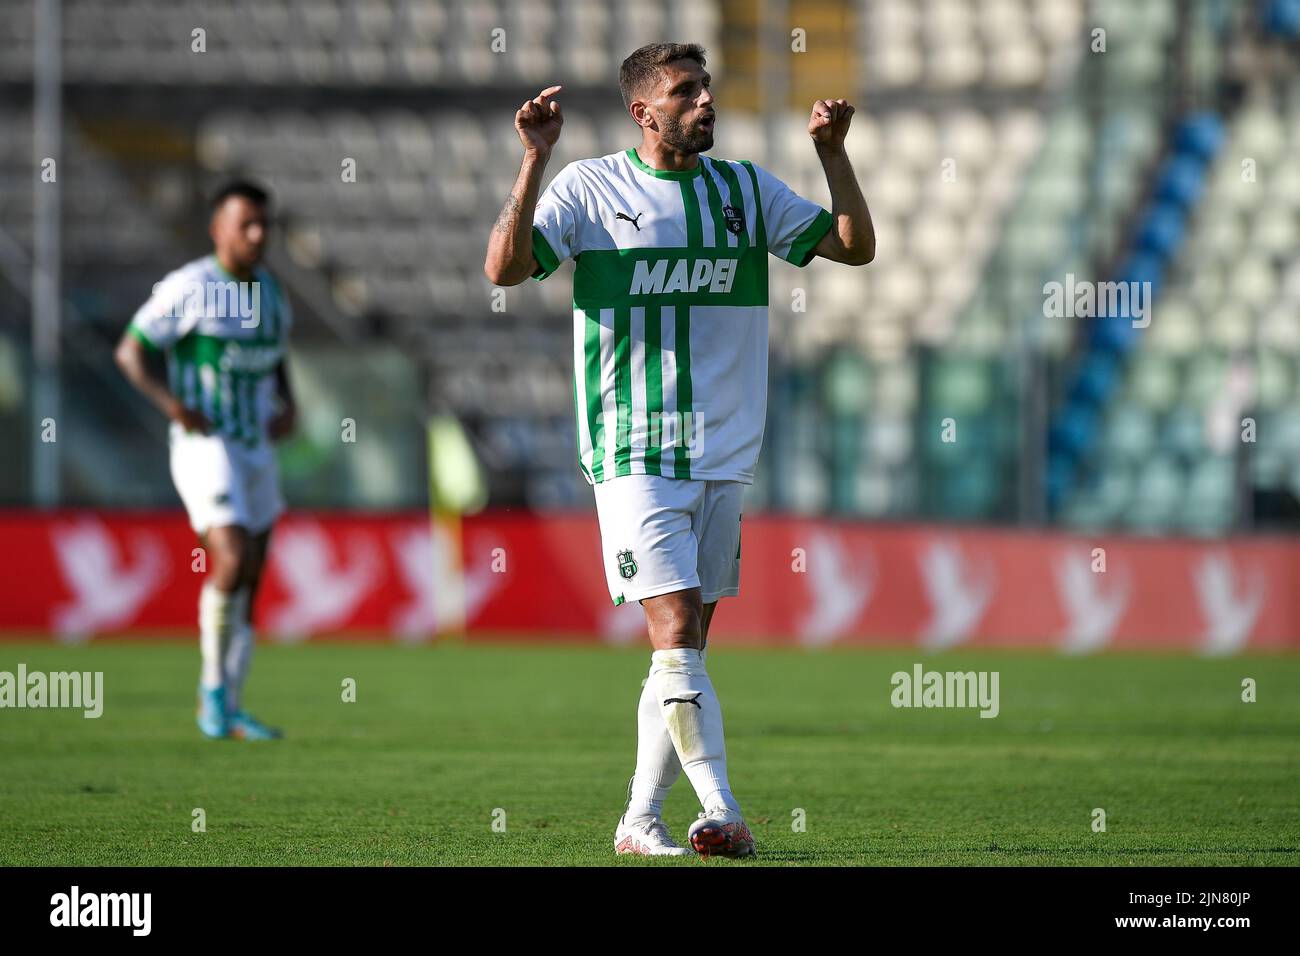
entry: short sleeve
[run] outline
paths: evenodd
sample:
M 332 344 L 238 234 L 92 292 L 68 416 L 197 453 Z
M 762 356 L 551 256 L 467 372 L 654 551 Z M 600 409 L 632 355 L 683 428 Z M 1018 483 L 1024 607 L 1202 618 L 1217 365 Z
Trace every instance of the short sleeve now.
M 289 297 L 280 282 L 266 270 L 261 270 L 258 274 L 258 278 L 269 288 L 274 299 L 274 327 L 275 333 L 281 343 L 287 343 L 289 333 L 293 323 L 294 317 Z
M 761 198 L 763 216 L 769 252 L 799 267 L 806 266 L 814 256 L 814 248 L 831 227 L 832 222 L 830 213 L 818 204 L 800 196 L 779 179 L 763 168 L 754 166 Z
M 582 186 L 576 163 L 571 163 L 559 172 L 539 197 L 533 220 L 533 254 L 539 266 L 531 277 L 541 280 L 553 273 L 563 261 L 579 253 L 577 237 L 579 221 L 584 209 Z
M 281 341 L 287 343 L 290 331 L 293 325 L 294 316 L 289 297 L 277 283 L 278 300 L 281 320 L 279 329 Z
M 128 331 L 148 347 L 159 351 L 168 349 L 192 329 L 195 320 L 189 313 L 187 295 L 189 287 L 182 273 L 178 272 L 169 275 L 156 285 L 150 298 L 138 309 L 128 326 Z

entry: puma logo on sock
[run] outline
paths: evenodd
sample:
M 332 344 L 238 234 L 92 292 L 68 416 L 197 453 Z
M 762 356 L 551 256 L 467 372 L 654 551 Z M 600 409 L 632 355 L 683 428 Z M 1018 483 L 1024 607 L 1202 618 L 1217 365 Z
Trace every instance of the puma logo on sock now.
M 663 701 L 664 706 L 673 703 L 684 703 L 696 705 L 697 709 L 702 709 L 702 705 L 699 705 L 698 698 L 703 695 L 701 691 L 691 698 L 670 698 Z

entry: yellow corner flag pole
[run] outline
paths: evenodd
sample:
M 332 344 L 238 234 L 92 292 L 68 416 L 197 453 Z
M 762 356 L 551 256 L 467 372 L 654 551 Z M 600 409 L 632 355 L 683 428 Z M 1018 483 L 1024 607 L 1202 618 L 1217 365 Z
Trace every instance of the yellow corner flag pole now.
M 474 451 L 458 419 L 448 415 L 437 415 L 430 419 L 427 426 L 431 536 L 437 628 L 436 636 L 441 639 L 463 639 L 467 622 L 463 514 L 480 511 L 487 502 L 487 489 Z

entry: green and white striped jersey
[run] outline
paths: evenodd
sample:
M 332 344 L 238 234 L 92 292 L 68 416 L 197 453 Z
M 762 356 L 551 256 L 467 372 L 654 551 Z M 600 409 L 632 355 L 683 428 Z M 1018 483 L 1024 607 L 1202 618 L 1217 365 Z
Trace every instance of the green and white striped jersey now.
M 254 447 L 269 441 L 265 426 L 274 413 L 277 367 L 285 357 L 292 317 L 288 300 L 267 270 L 258 267 L 252 281 L 242 282 L 226 272 L 212 254 L 189 263 L 166 276 L 131 320 L 129 331 L 148 347 L 166 353 L 170 389 L 186 406 L 200 410 L 212 424 L 212 432 Z
M 702 155 L 693 171 L 662 171 L 647 166 L 632 148 L 603 157 L 575 162 L 562 169 L 540 197 L 534 219 L 533 242 L 537 280 L 547 277 L 567 258 L 574 257 L 574 390 L 581 470 L 590 483 L 641 473 L 680 478 L 752 482 L 765 424 L 768 350 L 768 252 L 802 267 L 814 257 L 813 249 L 832 224 L 829 213 L 753 163 L 716 160 Z

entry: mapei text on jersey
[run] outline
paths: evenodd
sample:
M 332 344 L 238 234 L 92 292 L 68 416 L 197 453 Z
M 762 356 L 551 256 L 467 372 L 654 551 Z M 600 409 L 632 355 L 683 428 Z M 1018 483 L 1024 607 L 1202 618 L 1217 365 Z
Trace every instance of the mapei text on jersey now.
M 666 258 L 655 260 L 638 260 L 635 264 L 628 295 L 650 295 L 677 292 L 699 292 L 707 286 L 710 293 L 724 294 L 730 292 L 739 260 L 734 258 L 683 258 L 675 259 Z M 675 263 L 669 272 L 669 263 Z

